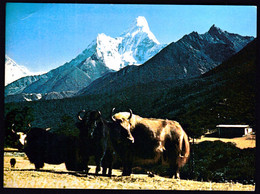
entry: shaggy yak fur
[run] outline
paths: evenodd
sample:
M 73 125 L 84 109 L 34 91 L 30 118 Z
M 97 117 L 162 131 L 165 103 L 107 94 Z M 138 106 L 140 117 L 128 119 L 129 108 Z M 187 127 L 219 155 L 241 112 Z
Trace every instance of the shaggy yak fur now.
M 130 175 L 132 171 L 133 164 L 139 165 L 148 164 L 160 164 L 169 166 L 169 170 L 168 172 L 170 177 L 180 178 L 180 168 L 186 164 L 190 154 L 190 147 L 188 137 L 184 130 L 178 122 L 170 120 L 149 118 L 143 118 L 137 115 L 133 114 L 131 110 L 128 112 L 121 112 L 117 113 L 112 116 L 114 108 L 111 113 L 111 117 L 114 122 L 120 123 L 124 130 L 126 130 L 128 135 L 126 138 L 132 140 L 132 144 L 127 143 L 122 146 L 125 151 L 126 152 L 122 152 L 121 157 L 124 158 L 123 163 L 123 175 Z

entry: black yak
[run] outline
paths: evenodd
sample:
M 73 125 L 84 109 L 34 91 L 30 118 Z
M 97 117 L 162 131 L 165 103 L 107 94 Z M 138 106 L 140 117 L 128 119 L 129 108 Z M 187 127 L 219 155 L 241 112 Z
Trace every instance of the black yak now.
M 114 156 L 114 152 L 110 140 L 109 134 L 109 130 L 107 126 L 105 121 L 103 120 L 99 111 L 94 111 L 86 112 L 83 110 L 78 113 L 79 122 L 75 125 L 79 128 L 80 132 L 79 137 L 80 135 L 80 141 L 81 153 L 84 163 L 88 164 L 90 155 L 95 157 L 96 168 L 95 172 L 97 175 L 100 170 L 101 165 L 102 167 L 102 174 L 105 175 L 108 167 L 108 175 L 111 176 L 112 172 L 112 167 Z M 84 116 L 81 118 L 80 114 L 85 112 Z
M 38 170 L 44 166 L 44 163 L 53 164 L 58 164 L 65 163 L 67 170 L 80 171 L 87 170 L 85 165 L 82 162 L 79 150 L 79 140 L 75 137 L 71 137 L 63 135 L 50 132 L 49 129 L 45 129 L 41 128 L 33 127 L 27 133 L 19 132 L 16 133 L 20 136 L 19 142 L 23 145 L 23 150 L 26 154 L 30 162 L 35 165 L 36 170 Z

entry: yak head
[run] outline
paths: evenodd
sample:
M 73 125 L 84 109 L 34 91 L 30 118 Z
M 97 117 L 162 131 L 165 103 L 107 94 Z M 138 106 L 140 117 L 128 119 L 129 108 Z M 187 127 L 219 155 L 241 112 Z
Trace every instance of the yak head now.
M 19 142 L 24 146 L 27 142 L 26 138 L 27 136 L 28 135 L 23 132 L 18 132 L 15 134 L 19 135 Z
M 29 128 L 25 131 L 27 132 L 18 131 L 17 133 L 13 128 L 11 130 L 13 134 L 17 136 L 18 140 L 19 140 L 18 149 L 22 149 L 26 146 L 27 142 L 27 138 L 28 134 L 29 134 L 36 129 L 39 129 L 43 131 L 48 131 L 51 129 L 49 128 L 44 129 L 40 128 L 31 128 L 31 126 L 32 125 L 28 124 Z M 11 126 L 14 127 L 14 124 Z
M 129 112 L 120 112 L 113 115 L 113 113 L 115 109 L 114 107 L 111 112 L 111 119 L 115 122 L 120 124 L 127 133 L 127 138 L 132 141 L 133 144 L 134 142 L 134 138 L 131 133 L 132 122 L 131 119 L 133 114 L 131 109 L 129 109 Z
M 98 124 L 101 119 L 101 115 L 100 111 L 91 111 L 85 112 L 87 111 L 83 110 L 78 113 L 78 118 L 80 122 L 77 125 L 80 130 L 81 135 L 86 136 L 91 139 L 95 138 L 94 137 L 94 133 L 96 129 L 98 126 Z M 85 113 L 83 117 L 79 116 L 84 112 Z
M 17 132 L 17 131 L 16 127 L 17 128 L 13 122 L 11 129 L 12 137 L 13 142 L 14 140 L 15 148 L 16 146 L 19 150 L 24 148 L 24 146 L 26 143 L 26 136 L 27 138 L 26 132 L 22 132 L 22 131 Z M 29 126 L 30 128 L 30 125 Z

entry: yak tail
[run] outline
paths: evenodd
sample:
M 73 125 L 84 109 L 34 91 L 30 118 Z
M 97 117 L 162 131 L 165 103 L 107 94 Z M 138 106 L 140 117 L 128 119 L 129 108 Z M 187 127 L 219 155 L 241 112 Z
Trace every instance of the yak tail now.
M 180 154 L 178 158 L 178 165 L 179 167 L 183 167 L 187 162 L 189 158 L 190 154 L 190 146 L 187 134 L 184 131 L 184 135 L 182 137 L 183 139 L 179 142 L 184 143 L 184 147 L 182 144 L 181 147 L 185 149 L 184 150 L 182 149 Z

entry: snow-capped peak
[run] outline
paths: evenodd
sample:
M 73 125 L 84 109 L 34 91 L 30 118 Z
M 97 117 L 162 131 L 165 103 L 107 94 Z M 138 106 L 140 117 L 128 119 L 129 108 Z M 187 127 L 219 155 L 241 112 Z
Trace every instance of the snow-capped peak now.
M 31 74 L 31 73 L 26 67 L 19 65 L 13 60 L 9 57 L 10 56 L 5 55 L 5 85 L 7 85 L 12 82 L 20 78 Z
M 113 38 L 103 33 L 98 34 L 96 39 L 91 43 L 85 51 L 76 58 L 72 60 L 75 65 L 85 59 L 84 65 L 88 63 L 92 66 L 96 65 L 93 60 L 98 60 L 104 64 L 108 68 L 112 70 L 117 71 L 124 67 L 128 65 L 139 65 L 143 63 L 153 56 L 162 49 L 166 45 L 161 45 L 150 30 L 148 24 L 144 16 L 138 16 L 134 21 L 130 27 L 119 37 Z
M 97 46 L 96 47 L 96 51 L 97 55 L 106 65 L 109 68 L 117 71 L 122 67 L 123 63 L 121 55 L 118 52 L 118 45 L 121 43 L 122 39 L 120 38 L 113 38 L 104 34 L 105 33 L 100 33 L 102 34 L 98 34 L 96 41 Z
M 143 31 L 150 31 L 146 18 L 142 16 L 140 16 L 136 18 L 136 26 L 143 28 Z
M 112 38 L 108 36 L 103 33 L 99 33 L 97 36 L 97 40 L 98 40 L 102 39 L 100 40 L 104 39 L 107 39 Z
M 143 16 L 138 16 L 134 21 L 130 27 L 120 36 L 123 37 L 134 37 L 138 34 L 146 34 L 149 38 L 150 39 L 157 44 L 161 44 L 159 42 L 154 35 L 150 30 L 148 23 L 145 17 Z
M 96 39 L 96 42 L 97 46 L 101 45 L 105 45 L 103 46 L 111 44 L 113 41 L 119 42 L 122 40 L 119 38 L 113 38 L 104 34 L 105 33 L 101 33 L 100 35 L 99 33 Z

